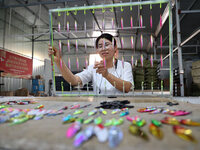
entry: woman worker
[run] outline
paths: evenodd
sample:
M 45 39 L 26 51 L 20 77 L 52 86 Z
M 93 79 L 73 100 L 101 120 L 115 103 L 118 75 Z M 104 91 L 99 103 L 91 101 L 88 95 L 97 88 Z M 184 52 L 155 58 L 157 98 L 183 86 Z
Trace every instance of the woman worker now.
M 113 95 L 116 94 L 123 94 L 123 92 L 127 93 L 130 91 L 133 81 L 132 68 L 130 63 L 126 62 L 122 62 L 122 61 L 115 58 L 113 62 L 113 57 L 114 57 L 118 50 L 116 42 L 116 40 L 112 35 L 105 33 L 104 33 L 96 39 L 96 46 L 97 52 L 104 61 L 97 62 L 93 65 L 88 66 L 87 69 L 86 69 L 81 72 L 74 75 L 64 63 L 63 64 L 62 69 L 60 65 L 60 56 L 59 52 L 54 46 L 53 50 L 51 46 L 49 46 L 49 47 L 48 53 L 50 57 L 53 53 L 54 55 L 54 60 L 56 64 L 63 76 L 65 80 L 69 83 L 74 86 L 79 84 L 83 86 L 84 85 L 91 81 L 93 82 L 93 89 L 94 93 L 103 94 Z

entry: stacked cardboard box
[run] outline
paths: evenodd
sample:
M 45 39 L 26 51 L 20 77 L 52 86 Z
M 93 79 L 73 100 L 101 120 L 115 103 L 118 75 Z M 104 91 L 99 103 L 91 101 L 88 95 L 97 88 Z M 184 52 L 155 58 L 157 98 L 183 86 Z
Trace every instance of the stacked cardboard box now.
M 153 81 L 153 85 L 154 89 L 158 89 L 160 87 L 159 83 L 160 83 L 158 76 L 157 70 L 158 66 L 158 62 L 156 61 L 153 62 L 153 66 L 152 68 L 150 60 L 144 60 L 143 63 L 143 67 L 141 64 L 140 59 L 137 64 L 137 66 L 135 66 L 133 70 L 135 86 L 136 89 L 141 89 L 142 83 L 143 82 L 144 89 L 151 89 L 151 84 Z

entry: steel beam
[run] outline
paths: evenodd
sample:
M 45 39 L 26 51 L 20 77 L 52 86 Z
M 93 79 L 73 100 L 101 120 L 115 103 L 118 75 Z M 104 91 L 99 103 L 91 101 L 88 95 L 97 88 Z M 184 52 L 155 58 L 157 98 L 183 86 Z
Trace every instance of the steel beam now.
M 180 47 L 181 41 L 181 35 L 180 26 L 180 22 L 178 10 L 180 9 L 180 1 L 178 0 L 176 0 L 176 23 L 177 29 L 176 27 L 177 31 L 177 38 L 178 54 L 178 58 L 179 72 L 180 82 L 181 96 L 184 96 L 184 81 L 183 76 L 184 72 L 183 68 L 182 55 L 182 48 Z
M 200 13 L 200 10 L 181 10 L 181 12 L 179 13 L 185 14 L 188 13 L 186 14 L 191 13 Z

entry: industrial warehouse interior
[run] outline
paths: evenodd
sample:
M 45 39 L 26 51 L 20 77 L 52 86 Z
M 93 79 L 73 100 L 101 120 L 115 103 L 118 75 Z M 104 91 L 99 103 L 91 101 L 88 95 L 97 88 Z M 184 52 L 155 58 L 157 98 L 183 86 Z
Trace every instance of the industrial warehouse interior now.
M 158 149 L 195 150 L 200 149 L 200 62 L 200 0 L 82 0 L 0 0 L 0 132 L 0 150 L 16 150 L 20 149 L 35 150 L 93 149 L 133 149 L 140 150 L 147 149 L 154 150 Z

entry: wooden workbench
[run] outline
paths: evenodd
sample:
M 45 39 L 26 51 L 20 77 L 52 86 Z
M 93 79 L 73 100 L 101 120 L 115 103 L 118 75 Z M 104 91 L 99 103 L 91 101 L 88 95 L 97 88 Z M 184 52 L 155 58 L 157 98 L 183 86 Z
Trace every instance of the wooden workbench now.
M 167 150 L 171 149 L 176 150 L 200 150 L 200 127 L 188 127 L 192 129 L 194 137 L 198 140 L 198 144 L 194 144 L 190 142 L 184 141 L 175 135 L 172 130 L 172 126 L 168 125 L 163 125 L 161 129 L 163 130 L 164 134 L 164 139 L 160 141 L 151 135 L 148 130 L 148 126 L 151 120 L 151 119 L 155 119 L 160 120 L 169 115 L 163 114 L 158 114 L 138 113 L 137 109 L 144 107 L 151 106 L 164 106 L 171 109 L 191 111 L 193 113 L 187 116 L 175 117 L 179 120 L 180 119 L 190 118 L 200 122 L 200 105 L 181 102 L 176 106 L 169 107 L 165 102 L 172 101 L 170 98 L 153 97 L 144 97 L 120 97 L 112 99 L 107 98 L 103 97 L 57 97 L 33 98 L 31 99 L 40 102 L 36 104 L 22 105 L 13 105 L 14 108 L 34 108 L 42 103 L 45 107 L 45 109 L 59 109 L 65 106 L 69 106 L 76 102 L 81 105 L 89 104 L 89 103 L 93 104 L 89 107 L 84 109 L 84 113 L 79 116 L 86 116 L 89 111 L 93 110 L 95 106 L 99 106 L 100 102 L 106 100 L 106 101 L 119 100 L 127 100 L 131 101 L 131 105 L 134 105 L 135 107 L 129 111 L 131 116 L 139 116 L 147 121 L 147 125 L 141 128 L 148 134 L 150 140 L 148 142 L 138 137 L 131 135 L 128 130 L 130 123 L 124 117 L 124 123 L 119 127 L 122 129 L 124 136 L 123 140 L 120 144 L 116 149 L 139 150 L 159 150 L 157 149 Z M 19 125 L 10 126 L 7 124 L 0 124 L 0 149 L 11 150 L 25 149 L 26 150 L 60 150 L 75 149 L 73 145 L 73 139 L 67 139 L 65 135 L 66 131 L 70 124 L 62 124 L 62 118 L 75 111 L 70 110 L 66 110 L 64 114 L 56 116 L 48 117 L 45 116 L 42 120 L 31 120 Z M 97 150 L 110 149 L 107 142 L 102 144 L 98 142 L 95 136 L 87 142 L 82 145 L 79 149 L 87 150 Z M 111 115 L 111 110 L 107 110 L 108 114 L 106 116 L 102 116 L 103 120 L 114 118 L 118 119 L 120 114 Z M 87 127 L 83 124 L 83 128 Z

